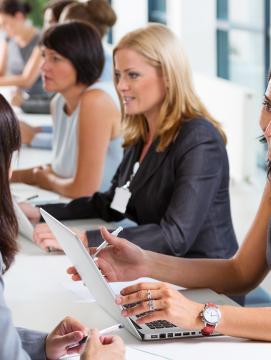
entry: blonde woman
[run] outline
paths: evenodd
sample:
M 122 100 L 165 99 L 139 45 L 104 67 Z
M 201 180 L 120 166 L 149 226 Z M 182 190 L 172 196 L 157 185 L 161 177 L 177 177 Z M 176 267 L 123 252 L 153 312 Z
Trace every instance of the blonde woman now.
M 227 258 L 233 255 L 237 249 L 237 245 L 231 218 L 228 187 L 229 183 L 228 157 L 225 148 L 225 135 L 219 123 L 212 118 L 194 91 L 189 66 L 183 51 L 175 35 L 166 26 L 154 24 L 127 34 L 114 49 L 115 82 L 121 104 L 125 141 L 125 155 L 113 179 L 111 188 L 105 193 L 96 193 L 90 198 L 79 198 L 67 204 L 56 204 L 43 207 L 59 219 L 100 217 L 107 221 L 117 221 L 127 217 L 139 225 L 124 229 L 122 236 L 145 249 L 176 256 L 196 257 Z M 35 241 L 44 248 L 59 246 L 45 224 L 36 226 Z M 99 231 L 89 231 L 82 236 L 86 246 L 98 246 L 102 240 Z M 38 220 L 39 214 L 37 209 L 29 209 L 29 216 Z

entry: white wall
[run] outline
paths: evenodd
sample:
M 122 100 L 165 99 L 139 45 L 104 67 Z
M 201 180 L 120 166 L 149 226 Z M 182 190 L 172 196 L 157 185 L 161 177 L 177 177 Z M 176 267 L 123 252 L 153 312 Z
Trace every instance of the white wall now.
M 112 6 L 116 12 L 118 17 L 117 23 L 113 28 L 113 38 L 115 43 L 124 35 L 128 32 L 137 28 L 143 26 L 147 23 L 148 17 L 148 4 L 146 0 L 112 0 Z
M 211 114 L 222 124 L 227 136 L 228 141 L 227 148 L 230 166 L 230 174 L 233 179 L 239 181 L 246 180 L 253 181 L 256 169 L 256 156 L 258 143 L 257 136 L 260 132 L 255 127 L 258 112 L 255 95 L 252 90 L 235 84 L 229 81 L 213 77 L 213 78 L 198 74 L 194 74 L 194 79 L 196 90 Z
M 207 75 L 215 76 L 216 72 L 216 0 L 167 0 L 167 21 L 168 25 L 181 39 L 194 71 L 201 72 Z

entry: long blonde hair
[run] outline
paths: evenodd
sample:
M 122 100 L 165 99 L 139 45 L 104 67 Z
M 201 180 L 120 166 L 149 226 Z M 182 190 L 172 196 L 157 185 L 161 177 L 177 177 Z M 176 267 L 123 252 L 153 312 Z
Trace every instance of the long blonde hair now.
M 216 127 L 226 143 L 226 137 L 219 122 L 214 119 L 209 113 L 204 105 L 199 98 L 194 89 L 189 65 L 181 45 L 177 38 L 170 29 L 163 25 L 159 24 L 149 24 L 147 26 L 128 33 L 119 42 L 114 49 L 113 56 L 114 60 L 116 52 L 121 49 L 131 49 L 143 56 L 150 65 L 156 68 L 160 72 L 165 80 L 166 91 L 166 95 L 161 108 L 158 123 L 156 137 L 160 137 L 157 151 L 163 151 L 175 139 L 181 128 L 183 121 L 191 119 L 195 117 L 204 117 Z M 141 139 L 146 140 L 147 134 L 146 118 L 143 114 L 129 115 L 125 113 L 119 92 L 124 131 L 124 147 L 134 144 Z M 117 87 L 116 80 L 114 78 L 115 86 Z

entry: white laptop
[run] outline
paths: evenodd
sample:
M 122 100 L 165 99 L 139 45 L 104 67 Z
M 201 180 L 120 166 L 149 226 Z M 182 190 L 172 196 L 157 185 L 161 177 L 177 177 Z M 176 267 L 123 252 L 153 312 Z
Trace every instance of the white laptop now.
M 104 278 L 94 261 L 78 237 L 68 228 L 41 208 L 41 213 L 50 228 L 62 246 L 64 251 L 78 271 L 83 281 L 93 295 L 100 306 L 112 317 L 119 323 L 123 324 L 126 329 L 140 340 L 159 340 L 188 337 L 202 336 L 199 330 L 190 330 L 179 328 L 168 322 L 162 320 L 139 326 L 135 321 L 136 317 L 130 318 L 126 318 L 121 315 L 122 307 L 115 304 L 115 295 L 111 288 Z M 224 295 L 220 295 L 208 289 L 197 289 L 195 290 L 183 290 L 187 297 L 202 303 L 212 302 L 221 305 L 226 304 L 240 306 Z
M 15 200 L 13 200 L 13 204 L 14 208 L 18 223 L 19 233 L 27 239 L 32 241 L 33 239 L 33 233 L 34 229 L 32 224 L 26 216 L 20 207 Z
M 28 240 L 33 241 L 33 235 L 34 227 L 33 225 L 24 213 L 18 204 L 15 199 L 13 199 L 13 203 L 16 216 L 18 223 L 19 232 L 22 236 Z M 108 224 L 102 221 L 96 220 L 95 224 L 93 223 L 92 219 L 81 219 L 79 220 L 74 220 L 66 221 L 64 222 L 66 226 L 79 228 L 77 229 L 81 230 L 85 230 L 96 229 L 101 225 Z M 114 224 L 111 225 L 114 227 Z

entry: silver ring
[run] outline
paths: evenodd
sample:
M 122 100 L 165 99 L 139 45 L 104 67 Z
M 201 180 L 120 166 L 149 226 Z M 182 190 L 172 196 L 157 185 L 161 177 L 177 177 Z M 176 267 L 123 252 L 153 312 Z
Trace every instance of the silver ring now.
M 149 299 L 147 303 L 148 303 L 149 308 L 149 312 L 150 311 L 152 312 L 156 310 L 155 309 L 154 300 L 153 299 Z
M 149 288 L 147 291 L 147 299 L 148 301 L 152 300 L 152 296 L 151 291 Z

